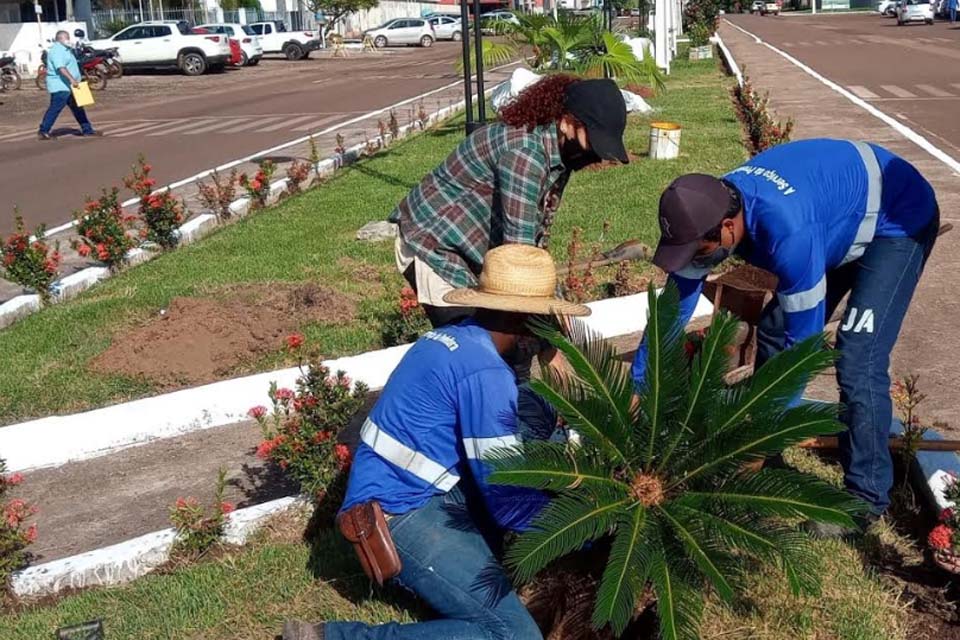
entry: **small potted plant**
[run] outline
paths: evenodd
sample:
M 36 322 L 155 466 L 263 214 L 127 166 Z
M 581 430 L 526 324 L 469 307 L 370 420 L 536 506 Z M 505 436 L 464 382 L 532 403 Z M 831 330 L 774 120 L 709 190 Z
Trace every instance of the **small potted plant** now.
M 688 33 L 690 41 L 689 60 L 713 59 L 713 48 L 710 42 L 711 31 L 706 23 L 698 22 L 691 26 Z

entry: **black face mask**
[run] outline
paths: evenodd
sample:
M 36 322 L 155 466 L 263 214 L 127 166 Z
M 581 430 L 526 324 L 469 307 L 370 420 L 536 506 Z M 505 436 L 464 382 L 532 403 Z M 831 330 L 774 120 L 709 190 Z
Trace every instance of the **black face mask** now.
M 561 144 L 560 151 L 560 155 L 564 166 L 568 169 L 574 171 L 580 170 L 592 164 L 601 162 L 601 158 L 592 150 L 584 150 L 576 139 L 568 139 Z

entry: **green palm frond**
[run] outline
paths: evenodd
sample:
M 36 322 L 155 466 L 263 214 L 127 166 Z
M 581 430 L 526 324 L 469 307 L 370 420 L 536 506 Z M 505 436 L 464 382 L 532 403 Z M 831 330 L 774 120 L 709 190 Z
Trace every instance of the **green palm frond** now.
M 487 69 L 505 64 L 513 60 L 517 57 L 518 53 L 517 47 L 510 42 L 482 40 L 482 60 L 484 68 Z M 470 62 L 471 72 L 476 73 L 477 67 L 475 54 L 471 51 Z M 464 70 L 464 65 L 463 58 L 459 57 L 456 63 L 456 70 L 461 74 Z
M 660 553 L 654 553 L 651 565 L 650 579 L 657 597 L 657 609 L 660 625 L 660 637 L 664 640 L 698 640 L 700 636 L 699 629 L 703 606 L 703 597 L 699 589 L 685 580 L 684 572 L 679 570 L 675 564 L 669 561 L 669 552 L 661 547 Z
M 621 635 L 633 613 L 635 604 L 645 587 L 650 569 L 653 547 L 650 543 L 656 532 L 656 524 L 649 519 L 647 510 L 637 505 L 621 518 L 618 530 L 611 547 L 609 559 L 601 580 L 594 609 L 593 624 L 598 628 L 609 623 L 617 636 Z
M 658 446 L 675 438 L 670 438 L 669 427 L 684 399 L 690 375 L 686 370 L 683 346 L 685 338 L 679 323 L 679 291 L 671 280 L 658 297 L 652 282 L 648 289 L 648 320 L 644 335 L 647 343 L 647 357 L 644 383 L 639 392 L 639 406 L 644 418 L 644 428 L 634 431 L 645 466 L 653 465 Z
M 633 421 L 630 408 L 634 385 L 629 369 L 618 357 L 614 347 L 593 331 L 583 322 L 572 320 L 566 323 L 564 332 L 559 331 L 553 324 L 540 322 L 533 325 L 533 333 L 545 339 L 561 353 L 578 379 L 590 388 L 596 398 L 608 403 L 612 422 L 608 425 L 612 440 L 625 455 L 628 451 Z
M 578 488 L 587 485 L 605 488 L 625 496 L 630 487 L 611 477 L 604 458 L 586 447 L 575 447 L 565 444 L 533 441 L 524 443 L 522 450 L 510 449 L 494 450 L 487 453 L 483 461 L 493 469 L 487 480 L 494 484 L 503 484 L 555 491 Z
M 694 448 L 688 456 L 677 460 L 674 466 L 676 475 L 668 488 L 674 489 L 681 484 L 699 481 L 724 472 L 736 472 L 742 464 L 781 452 L 786 448 L 808 439 L 843 431 L 845 427 L 837 421 L 835 405 L 806 404 L 790 409 L 772 419 L 740 423 L 737 428 L 712 434 L 698 447 Z
M 554 560 L 581 547 L 584 543 L 598 538 L 612 530 L 620 513 L 627 501 L 615 492 L 591 491 L 582 496 L 561 495 L 553 500 L 536 519 L 531 530 L 521 536 L 505 555 L 505 561 L 520 581 L 527 581 Z
M 735 590 L 731 576 L 736 572 L 733 559 L 729 554 L 711 546 L 709 537 L 705 535 L 697 520 L 685 517 L 682 510 L 673 511 L 668 506 L 660 509 L 664 521 L 672 528 L 687 554 L 714 587 L 719 597 L 728 603 L 733 600 Z
M 688 491 L 677 501 L 696 507 L 701 507 L 712 504 L 749 509 L 759 514 L 792 518 L 805 518 L 850 527 L 856 526 L 851 515 L 861 512 L 866 506 L 848 493 L 829 484 L 792 470 L 774 469 L 764 469 L 758 472 L 740 474 L 713 491 Z

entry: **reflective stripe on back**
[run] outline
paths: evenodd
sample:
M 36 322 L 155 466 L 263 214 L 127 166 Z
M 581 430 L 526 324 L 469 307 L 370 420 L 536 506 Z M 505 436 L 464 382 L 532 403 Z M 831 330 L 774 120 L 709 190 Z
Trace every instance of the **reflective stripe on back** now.
M 792 313 L 800 312 L 815 308 L 821 301 L 825 299 L 826 291 L 826 276 L 824 275 L 816 285 L 810 289 L 790 294 L 785 294 L 779 293 L 778 298 L 781 306 L 785 312 Z
M 419 452 L 415 451 L 380 429 L 380 428 L 367 417 L 360 432 L 361 441 L 368 446 L 381 457 L 402 469 L 445 492 L 450 490 L 456 485 L 460 478 L 446 469 L 438 463 Z
M 840 264 L 845 264 L 861 257 L 865 251 L 866 247 L 873 239 L 875 234 L 881 202 L 882 190 L 882 173 L 874 152 L 867 143 L 859 141 L 851 142 L 857 150 L 861 157 L 868 177 L 868 185 L 865 215 L 859 226 L 852 244 Z

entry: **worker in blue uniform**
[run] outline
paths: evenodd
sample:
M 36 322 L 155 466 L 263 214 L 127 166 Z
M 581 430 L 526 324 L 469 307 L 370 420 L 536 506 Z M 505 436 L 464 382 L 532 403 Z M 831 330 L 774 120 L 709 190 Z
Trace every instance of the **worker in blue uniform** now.
M 894 471 L 887 441 L 892 420 L 889 369 L 891 352 L 939 228 L 939 210 L 933 188 L 913 165 L 878 145 L 844 140 L 812 139 L 780 145 L 760 154 L 720 178 L 698 174 L 680 176 L 663 192 L 659 206 L 660 241 L 653 262 L 667 272 L 680 289 L 682 322 L 689 322 L 707 274 L 733 253 L 778 277 L 776 295 L 764 311 L 758 329 L 757 367 L 779 351 L 824 330 L 825 323 L 845 294 L 850 294 L 837 337 L 838 360 L 836 370 L 843 410 L 841 418 L 848 428 L 839 439 L 846 488 L 871 506 L 871 514 L 862 525 L 876 519 L 888 506 Z M 643 381 L 646 349 L 642 344 L 632 367 L 636 383 Z
M 286 622 L 283 640 L 378 640 L 383 639 L 542 640 L 542 635 L 499 564 L 497 550 L 504 531 L 524 531 L 548 500 L 537 490 L 487 483 L 490 470 L 483 457 L 495 449 L 515 446 L 524 439 L 550 436 L 528 428 L 529 415 L 518 414 L 518 388 L 509 357 L 531 336 L 527 321 L 534 315 L 589 315 L 590 308 L 555 298 L 557 280 L 554 264 L 548 252 L 530 245 L 510 244 L 491 249 L 485 256 L 478 289 L 455 289 L 444 295 L 444 302 L 478 310 L 473 316 L 428 332 L 413 345 L 395 369 L 363 426 L 340 518 L 375 502 L 385 515 L 385 537 L 391 538 L 402 566 L 394 581 L 418 594 L 438 615 L 438 619 L 412 624 L 369 625 L 358 622 Z M 544 402 L 543 411 L 553 412 Z

